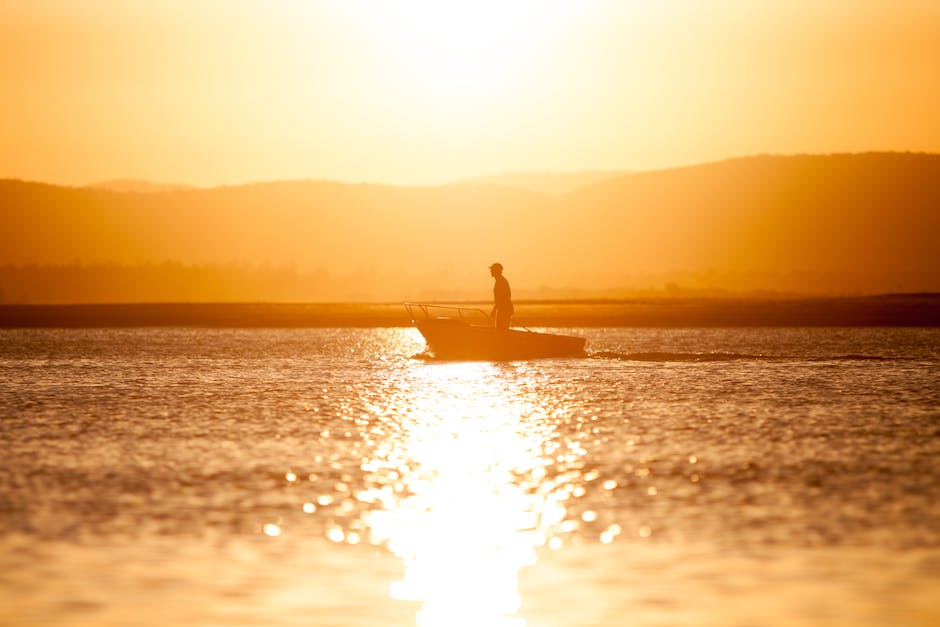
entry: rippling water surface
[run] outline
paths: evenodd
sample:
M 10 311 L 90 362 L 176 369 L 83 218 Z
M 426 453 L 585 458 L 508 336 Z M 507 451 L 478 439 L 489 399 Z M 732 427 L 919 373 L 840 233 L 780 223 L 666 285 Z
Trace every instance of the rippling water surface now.
M 588 337 L 588 358 L 504 363 L 430 361 L 416 356 L 424 345 L 414 329 L 301 330 L 0 330 L 0 625 L 529 625 L 933 625 L 940 619 L 940 330 L 914 329 L 568 330 Z

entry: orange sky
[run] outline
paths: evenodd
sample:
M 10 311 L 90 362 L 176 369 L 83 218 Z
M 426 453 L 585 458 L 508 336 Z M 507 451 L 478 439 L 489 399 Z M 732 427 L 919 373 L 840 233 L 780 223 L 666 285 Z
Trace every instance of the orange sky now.
M 736 1 L 598 0 L 511 2 L 248 0 L 100 0 L 78 3 L 68 0 L 0 2 L 0 176 L 76 185 L 120 177 L 209 185 L 306 177 L 421 184 L 502 171 L 655 168 L 749 154 L 886 150 L 940 151 L 940 4 L 933 0 L 772 0 L 744 3 Z

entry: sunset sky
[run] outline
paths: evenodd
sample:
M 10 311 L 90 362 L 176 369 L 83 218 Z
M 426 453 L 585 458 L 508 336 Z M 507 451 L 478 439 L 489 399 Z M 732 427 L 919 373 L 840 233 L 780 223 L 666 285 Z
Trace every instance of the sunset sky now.
M 301 177 L 424 185 L 495 172 L 659 168 L 758 153 L 821 153 L 884 150 L 940 152 L 940 3 L 931 0 L 767 0 L 761 2 L 630 0 L 524 1 L 410 1 L 96 0 L 4 1 L 0 5 L 0 177 L 79 185 L 119 177 L 207 185 Z

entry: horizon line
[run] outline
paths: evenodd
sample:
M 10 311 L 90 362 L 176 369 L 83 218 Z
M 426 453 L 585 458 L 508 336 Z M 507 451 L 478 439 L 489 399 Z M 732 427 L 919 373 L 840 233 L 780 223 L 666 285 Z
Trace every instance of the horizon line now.
M 725 300 L 782 301 L 857 300 L 874 300 L 892 298 L 940 299 L 940 291 L 920 291 L 837 293 L 779 292 L 760 290 L 737 292 L 709 292 L 705 290 L 691 290 L 687 292 L 670 293 L 666 291 L 637 293 L 633 295 L 607 297 L 601 296 L 593 297 L 589 296 L 549 298 L 527 298 L 513 299 L 514 305 L 614 305 L 656 301 Z M 0 308 L 99 307 L 197 306 L 379 306 L 388 307 L 409 304 L 448 305 L 467 305 L 492 304 L 492 299 L 443 299 L 362 300 L 227 300 L 187 301 L 178 300 L 156 301 L 98 301 L 76 302 L 0 302 Z
M 332 178 L 314 175 L 302 177 L 291 177 L 204 184 L 184 182 L 173 182 L 147 178 L 117 176 L 81 184 L 73 184 L 10 176 L 0 177 L 0 181 L 17 181 L 79 190 L 101 188 L 106 185 L 123 183 L 149 185 L 160 188 L 145 193 L 159 193 L 163 191 L 203 191 L 282 183 L 331 183 L 335 184 L 406 188 L 412 189 L 446 187 L 456 185 L 471 184 L 480 179 L 500 177 L 535 175 L 558 176 L 593 173 L 609 173 L 614 176 L 668 171 L 755 158 L 831 157 L 838 156 L 897 155 L 940 156 L 940 152 L 897 149 L 873 149 L 860 151 L 814 152 L 791 153 L 761 152 L 722 157 L 709 160 L 677 163 L 672 165 L 635 168 L 579 167 L 564 170 L 550 169 L 526 169 L 461 176 L 444 181 L 415 183 L 399 183 L 376 179 Z

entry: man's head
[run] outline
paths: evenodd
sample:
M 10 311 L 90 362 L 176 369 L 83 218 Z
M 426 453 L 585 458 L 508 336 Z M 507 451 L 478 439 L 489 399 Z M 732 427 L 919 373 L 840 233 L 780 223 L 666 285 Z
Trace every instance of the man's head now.
M 501 275 L 503 270 L 503 265 L 497 262 L 492 264 L 489 268 L 491 273 L 491 276 L 495 277 Z

